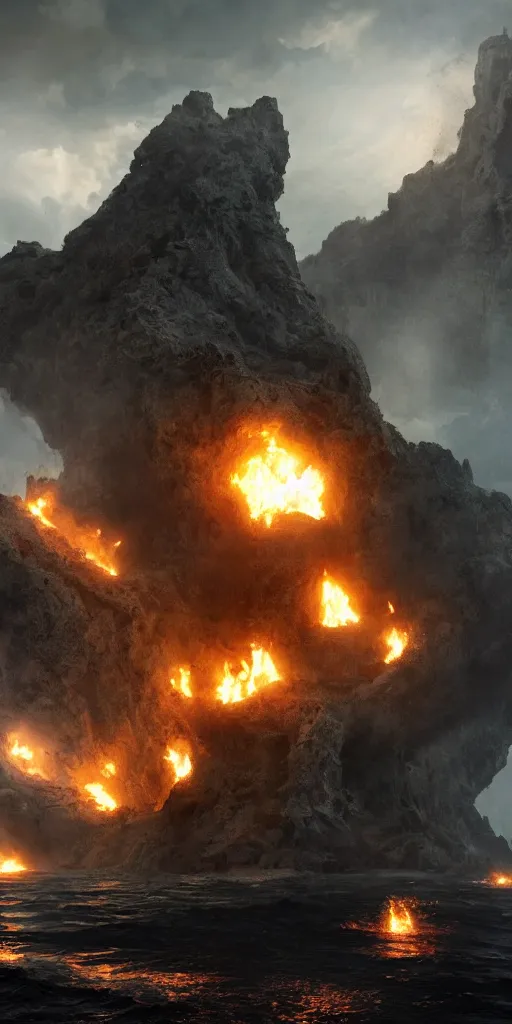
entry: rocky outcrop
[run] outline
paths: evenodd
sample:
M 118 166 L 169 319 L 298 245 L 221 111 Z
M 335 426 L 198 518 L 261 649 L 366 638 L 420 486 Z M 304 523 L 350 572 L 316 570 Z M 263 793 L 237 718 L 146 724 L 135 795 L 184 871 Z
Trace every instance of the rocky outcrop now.
M 9 503 L 0 528 L 4 561 L 0 609 L 4 717 L 24 714 L 24 727 L 53 732 L 56 747 L 79 762 L 99 759 L 110 736 L 122 751 L 124 797 L 131 814 L 109 818 L 109 827 L 82 840 L 80 862 L 182 871 L 250 864 L 340 869 L 363 864 L 437 868 L 481 864 L 494 837 L 473 808 L 474 799 L 504 763 L 511 736 L 512 505 L 506 497 L 475 488 L 470 470 L 436 445 L 410 445 L 385 422 L 370 399 L 367 373 L 354 344 L 325 320 L 304 284 L 274 206 L 283 186 L 288 141 L 274 100 L 264 99 L 220 118 L 205 94 L 191 93 L 138 148 L 128 175 L 94 216 L 67 237 L 62 252 L 21 251 L 0 261 L 0 385 L 37 420 L 48 442 L 64 459 L 59 498 L 77 517 L 121 537 L 119 578 L 110 579 L 29 516 L 26 506 Z M 284 515 L 268 527 L 252 520 L 229 478 L 258 431 L 270 426 L 325 478 L 325 518 Z M 272 650 L 282 679 L 238 704 L 224 705 L 215 697 L 220 665 L 246 657 L 252 640 Z M 324 569 L 342 580 L 361 611 L 357 629 L 326 629 L 319 625 L 318 586 Z M 174 787 L 160 811 L 164 745 L 177 735 L 188 738 L 194 771 Z M 395 621 L 409 632 L 410 643 L 401 659 L 385 666 L 381 634 Z M 173 665 L 191 666 L 192 700 L 168 685 Z
M 506 405 L 509 398 L 512 358 L 509 341 L 512 319 L 510 246 L 512 233 L 512 40 L 505 34 L 487 39 L 479 49 L 474 88 L 475 104 L 465 115 L 456 152 L 440 164 L 431 160 L 419 171 L 406 175 L 398 192 L 389 195 L 387 209 L 372 221 L 358 220 L 342 223 L 330 233 L 317 254 L 307 257 L 300 266 L 303 279 L 317 297 L 324 312 L 338 328 L 348 331 L 361 349 L 374 383 L 389 412 L 411 418 L 440 407 L 453 409 L 462 392 L 478 385 L 482 403 L 482 385 L 489 385 Z M 512 479 L 497 463 L 493 480 Z M 482 481 L 490 478 L 482 464 Z M 465 433 L 471 433 L 471 424 L 465 424 Z

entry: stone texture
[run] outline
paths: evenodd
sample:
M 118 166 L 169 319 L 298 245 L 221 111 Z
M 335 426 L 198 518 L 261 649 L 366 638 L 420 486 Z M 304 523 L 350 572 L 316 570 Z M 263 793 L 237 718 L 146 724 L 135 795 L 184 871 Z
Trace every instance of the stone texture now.
M 382 417 L 369 396 L 369 378 L 355 345 L 327 322 L 304 285 L 274 205 L 281 192 L 289 145 L 275 101 L 265 98 L 220 118 L 206 94 L 191 93 L 138 148 L 129 173 L 95 215 L 67 237 L 62 253 L 41 252 L 33 243 L 0 260 L 0 385 L 37 419 L 47 441 L 63 455 L 60 497 L 75 513 L 122 536 L 120 579 L 106 579 L 11 503 L 3 504 L 0 609 L 4 717 L 22 714 L 32 729 L 47 723 L 77 759 L 94 756 L 104 735 L 126 723 L 128 813 L 111 819 L 99 836 L 92 824 L 77 844 L 81 864 L 183 871 L 247 865 L 333 870 L 360 866 L 473 867 L 488 860 L 494 837 L 473 808 L 473 800 L 502 766 L 512 737 L 510 685 L 512 588 L 512 503 L 474 486 L 470 468 L 436 445 L 409 445 Z M 326 478 L 326 520 L 285 517 L 268 529 L 252 524 L 228 477 L 248 441 L 247 429 L 276 422 Z M 284 679 L 241 705 L 225 707 L 212 698 L 218 666 L 245 653 L 249 642 L 258 638 L 274 651 Z M 324 568 L 340 576 L 363 609 L 360 629 L 336 632 L 318 626 L 315 591 Z M 160 812 L 163 744 L 176 730 L 190 737 L 195 771 L 173 789 Z M 380 635 L 391 622 L 387 601 L 412 634 L 404 659 L 385 669 Z M 186 662 L 191 663 L 195 699 L 183 700 L 167 684 L 171 666 Z M 10 831 L 21 838 L 14 815 Z

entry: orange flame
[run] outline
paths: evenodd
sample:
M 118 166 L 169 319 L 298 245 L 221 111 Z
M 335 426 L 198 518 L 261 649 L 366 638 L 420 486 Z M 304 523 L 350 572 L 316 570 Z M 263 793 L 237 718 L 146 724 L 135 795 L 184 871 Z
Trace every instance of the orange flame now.
M 340 586 L 331 579 L 327 577 L 327 573 L 324 572 L 324 578 L 322 584 L 322 592 L 321 605 L 323 617 L 322 616 L 321 623 L 324 627 L 333 628 L 343 627 L 350 623 L 356 624 L 360 621 L 360 617 L 353 610 L 350 606 L 350 599 Z
M 395 609 L 392 603 L 388 601 L 388 608 L 390 613 L 394 615 Z
M 173 688 L 179 691 L 184 696 L 188 698 L 192 698 L 191 681 L 191 672 L 189 667 L 178 667 L 179 678 L 179 682 L 173 677 L 170 681 Z
M 175 775 L 175 783 L 191 774 L 192 770 L 192 762 L 189 754 L 185 751 L 181 751 L 176 747 L 168 747 L 166 754 L 163 759 L 172 764 Z
M 512 877 L 506 875 L 495 873 L 497 874 L 492 875 L 490 880 L 492 885 L 504 887 L 508 887 L 512 886 Z
M 111 812 L 117 809 L 117 803 L 106 791 L 101 783 L 91 783 L 84 786 L 85 791 L 94 799 L 98 809 L 104 812 Z
M 409 637 L 407 632 L 399 630 L 394 627 L 385 637 L 385 642 L 388 647 L 388 653 L 384 659 L 384 664 L 389 664 L 401 657 L 408 644 Z
M 265 443 L 263 452 L 248 459 L 244 467 L 242 475 L 235 473 L 231 478 L 232 485 L 239 488 L 246 499 L 252 521 L 263 518 L 268 528 L 278 513 L 286 514 L 300 513 L 317 520 L 323 519 L 325 515 L 321 499 L 324 492 L 324 484 L 320 474 L 310 466 L 301 469 L 299 461 L 284 448 L 278 447 L 275 437 L 271 437 L 268 431 L 261 431 L 261 436 Z
M 383 932 L 397 936 L 408 936 L 415 935 L 418 929 L 412 913 L 405 902 L 391 899 L 387 909 L 382 927 Z
M 12 874 L 24 872 L 28 869 L 24 865 L 17 857 L 2 858 L 0 854 L 0 874 Z
M 107 762 L 101 770 L 101 774 L 106 778 L 110 778 L 116 775 L 116 765 L 112 762 Z
M 217 697 L 223 704 L 236 703 L 244 700 L 255 693 L 262 687 L 281 680 L 280 676 L 269 653 L 263 649 L 251 644 L 251 666 L 245 660 L 241 661 L 242 669 L 234 676 L 228 661 L 224 665 L 224 676 L 216 692 Z
M 53 495 L 49 494 L 39 497 L 34 501 L 26 501 L 26 506 L 30 513 L 40 521 L 43 526 L 55 530 L 63 536 L 70 546 L 81 551 L 85 558 L 112 576 L 119 575 L 113 557 L 114 551 L 120 546 L 121 540 L 112 545 L 106 544 L 100 529 L 93 530 L 81 527 L 75 523 L 69 510 L 59 509 L 58 520 L 58 525 L 50 518 L 55 512 Z
M 26 744 L 20 742 L 17 736 L 11 736 L 8 741 L 11 745 L 8 752 L 11 759 L 13 759 L 18 769 L 28 775 L 33 776 L 38 776 L 44 780 L 45 776 L 41 768 L 36 765 L 34 750 Z

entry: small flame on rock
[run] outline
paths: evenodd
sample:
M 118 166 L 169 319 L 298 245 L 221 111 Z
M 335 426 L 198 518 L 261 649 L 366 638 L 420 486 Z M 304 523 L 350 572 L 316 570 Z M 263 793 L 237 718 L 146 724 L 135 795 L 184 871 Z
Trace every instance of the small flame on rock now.
M 10 757 L 14 762 L 19 770 L 30 776 L 36 776 L 44 779 L 45 776 L 41 768 L 37 766 L 34 750 L 27 744 L 19 741 L 18 736 L 11 736 L 8 741 L 10 745 L 8 753 Z
M 225 662 L 223 679 L 216 692 L 217 698 L 224 704 L 241 702 L 257 692 L 261 688 L 282 679 L 269 653 L 263 649 L 251 644 L 251 665 L 246 661 L 242 659 L 240 671 L 235 675 L 228 662 Z
M 192 698 L 191 681 L 191 672 L 189 667 L 178 667 L 178 680 L 174 676 L 170 681 L 172 686 L 184 696 L 188 698 Z
M 25 872 L 27 869 L 25 865 L 16 857 L 12 857 L 4 858 L 0 853 L 0 874 L 13 874 Z
M 263 518 L 266 526 L 270 527 L 276 515 L 300 513 L 317 520 L 325 518 L 325 512 L 321 501 L 324 491 L 324 482 L 319 472 L 310 466 L 302 469 L 298 459 L 284 448 L 278 446 L 275 437 L 270 435 L 269 431 L 265 430 L 259 433 L 264 443 L 263 451 L 247 460 L 242 471 L 231 476 L 231 483 L 240 490 L 246 499 L 251 519 L 256 520 Z
M 178 749 L 178 747 L 173 747 L 169 746 L 167 752 L 164 756 L 164 760 L 170 763 L 173 767 L 175 775 L 175 783 L 191 774 L 192 770 L 192 762 L 190 756 L 186 751 Z
M 116 765 L 112 762 L 107 762 L 101 770 L 101 774 L 106 778 L 110 778 L 116 775 Z
M 390 664 L 401 657 L 408 644 L 409 637 L 407 632 L 394 627 L 385 635 L 385 642 L 388 648 L 388 652 L 384 660 L 384 664 Z
M 331 628 L 336 628 L 343 627 L 351 623 L 356 624 L 360 621 L 360 617 L 354 611 L 350 605 L 350 598 L 340 586 L 327 576 L 325 571 L 322 586 L 322 591 L 321 604 L 322 616 L 321 623 L 324 627 Z
M 101 783 L 93 783 L 84 785 L 84 790 L 93 798 L 97 806 L 97 808 L 103 812 L 112 812 L 117 809 L 117 803 L 112 796 L 108 794 Z
M 385 912 L 382 928 L 383 933 L 395 936 L 412 936 L 417 934 L 418 926 L 410 909 L 404 901 L 390 899 L 388 906 Z
M 81 551 L 87 560 L 92 562 L 98 567 L 112 576 L 118 576 L 118 571 L 114 564 L 113 553 L 121 544 L 120 539 L 112 545 L 106 543 L 100 529 L 93 530 L 81 527 L 75 523 L 69 510 L 60 510 L 58 526 L 50 517 L 54 517 L 55 507 L 54 495 L 42 495 L 35 500 L 25 502 L 26 506 L 30 513 L 40 521 L 43 526 L 55 530 L 63 536 L 70 546 Z

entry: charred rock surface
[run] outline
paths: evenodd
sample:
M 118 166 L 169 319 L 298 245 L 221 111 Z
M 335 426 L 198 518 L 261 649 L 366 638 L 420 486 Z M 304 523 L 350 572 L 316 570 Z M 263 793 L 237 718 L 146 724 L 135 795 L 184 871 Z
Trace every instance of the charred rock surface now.
M 52 738 L 68 769 L 106 754 L 109 740 L 121 751 L 125 803 L 141 816 L 118 815 L 82 841 L 81 863 L 184 871 L 247 865 L 335 870 L 365 865 L 449 868 L 488 859 L 494 836 L 473 808 L 474 799 L 503 765 L 512 739 L 511 655 L 512 505 L 505 496 L 474 487 L 470 468 L 436 445 L 409 445 L 383 419 L 369 397 L 369 380 L 355 345 L 326 322 L 304 284 L 274 206 L 283 188 L 288 142 L 275 101 L 264 98 L 221 119 L 206 94 L 192 93 L 141 143 L 129 173 L 94 217 L 68 236 L 59 254 L 21 244 L 0 262 L 0 385 L 38 420 L 47 441 L 64 456 L 59 497 L 76 514 L 122 536 L 119 578 L 107 579 L 18 504 L 2 504 L 0 610 L 4 718 Z M 230 479 L 260 430 L 277 424 L 276 430 L 325 480 L 325 516 L 279 515 L 270 527 L 252 519 Z M 271 648 L 282 679 L 239 703 L 223 705 L 216 697 L 219 665 L 244 657 L 252 641 Z M 324 570 L 341 579 L 361 611 L 358 628 L 326 629 L 320 626 L 316 588 Z M 176 735 L 189 738 L 194 770 L 175 785 L 162 808 L 164 745 Z M 411 638 L 402 658 L 385 666 L 381 635 L 391 620 L 388 601 Z M 169 688 L 170 667 L 191 665 L 192 700 Z M 22 842 L 19 818 L 12 812 L 9 833 Z
M 507 401 L 511 366 L 510 331 L 512 322 L 510 245 L 512 224 L 512 40 L 505 34 L 487 39 L 479 49 L 474 88 L 475 105 L 466 112 L 456 152 L 440 163 L 430 161 L 419 171 L 406 175 L 398 192 L 389 195 L 387 210 L 369 222 L 361 219 L 340 224 L 326 238 L 319 253 L 307 257 L 301 264 L 301 275 L 334 325 L 351 333 L 366 360 L 374 385 L 382 381 L 382 392 L 403 405 L 408 415 L 417 414 L 399 390 L 406 378 L 408 351 L 426 354 L 426 372 L 435 382 L 436 402 L 458 389 L 480 383 L 497 369 L 502 396 Z M 498 467 L 498 479 L 508 479 Z M 424 381 L 427 402 L 428 381 Z

